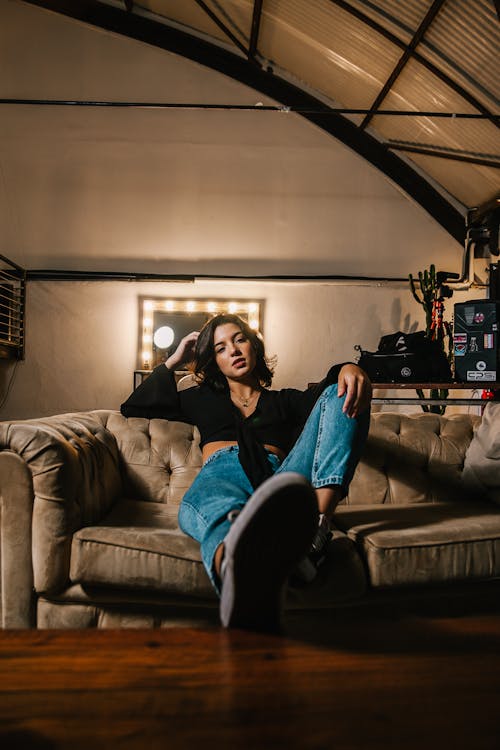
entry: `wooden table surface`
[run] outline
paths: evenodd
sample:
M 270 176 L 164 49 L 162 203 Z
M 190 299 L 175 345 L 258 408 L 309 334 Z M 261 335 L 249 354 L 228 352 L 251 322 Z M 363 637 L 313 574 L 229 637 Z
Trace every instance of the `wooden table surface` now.
M 0 636 L 0 748 L 111 748 L 194 748 L 201 750 L 208 748 L 315 748 L 369 748 L 498 750 L 500 746 L 500 614 L 444 618 L 396 617 L 328 619 L 319 638 L 265 636 L 239 631 L 200 629 L 93 631 L 3 631 Z

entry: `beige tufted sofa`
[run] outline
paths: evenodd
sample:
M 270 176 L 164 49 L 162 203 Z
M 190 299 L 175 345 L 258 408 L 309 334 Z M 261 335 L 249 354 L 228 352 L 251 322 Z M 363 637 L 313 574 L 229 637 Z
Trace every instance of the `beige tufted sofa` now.
M 3 627 L 75 628 L 96 627 L 148 627 L 217 622 L 217 601 L 200 560 L 198 545 L 177 528 L 177 508 L 201 464 L 197 430 L 188 425 L 164 420 L 126 419 L 118 412 L 101 410 L 29 420 L 0 423 L 1 581 Z M 424 414 L 409 416 L 377 412 L 373 415 L 367 447 L 346 499 L 336 513 L 337 530 L 327 558 L 315 582 L 306 588 L 289 587 L 287 607 L 295 612 L 357 603 L 389 592 L 393 594 L 494 579 L 500 575 L 500 506 L 466 487 L 461 476 L 467 450 L 480 419 L 465 414 L 446 417 Z

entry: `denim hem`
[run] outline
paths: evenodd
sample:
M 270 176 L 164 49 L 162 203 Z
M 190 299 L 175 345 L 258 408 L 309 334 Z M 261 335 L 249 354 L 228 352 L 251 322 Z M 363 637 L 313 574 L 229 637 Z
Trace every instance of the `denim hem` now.
M 334 475 L 328 479 L 324 479 L 314 482 L 313 483 L 313 488 L 317 489 L 328 486 L 338 486 L 345 487 L 345 477 L 338 475 Z
M 230 521 L 225 519 L 221 524 L 217 525 L 203 541 L 202 548 L 202 556 L 204 565 L 212 584 L 219 596 L 221 592 L 221 585 L 215 570 L 215 554 L 217 549 L 226 537 L 231 525 Z

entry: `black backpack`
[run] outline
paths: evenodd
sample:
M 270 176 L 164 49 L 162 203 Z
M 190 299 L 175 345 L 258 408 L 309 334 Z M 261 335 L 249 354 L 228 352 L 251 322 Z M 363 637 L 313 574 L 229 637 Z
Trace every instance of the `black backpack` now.
M 373 382 L 411 382 L 415 383 L 432 382 L 451 382 L 452 376 L 450 365 L 440 343 L 429 339 L 424 331 L 407 334 L 400 331 L 381 338 L 376 352 L 365 351 L 358 344 L 355 348 L 360 352 L 358 364 L 368 375 Z

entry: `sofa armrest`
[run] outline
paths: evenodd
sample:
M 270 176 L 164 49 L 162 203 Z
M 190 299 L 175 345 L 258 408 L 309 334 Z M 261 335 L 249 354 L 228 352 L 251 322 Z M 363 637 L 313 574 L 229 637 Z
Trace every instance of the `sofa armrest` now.
M 19 461 L 14 461 L 16 470 L 22 473 L 27 484 L 29 473 L 32 482 L 31 499 L 25 498 L 22 505 L 32 503 L 31 534 L 31 545 L 25 540 L 28 527 L 25 520 L 23 527 L 25 550 L 32 549 L 33 584 L 36 592 L 52 592 L 60 590 L 68 584 L 72 534 L 78 529 L 101 520 L 122 493 L 121 461 L 115 438 L 104 426 L 99 416 L 89 412 L 53 416 L 36 420 L 24 420 L 0 423 L 0 454 L 4 460 L 13 461 L 10 457 L 4 457 L 4 453 L 15 454 L 24 465 L 24 470 L 19 468 Z M 4 535 L 14 537 L 12 514 L 16 514 L 13 507 L 4 528 L 2 517 L 2 559 Z M 14 551 L 14 543 L 11 539 L 7 546 Z
M 32 476 L 25 462 L 16 454 L 10 451 L 1 451 L 0 456 L 0 571 L 2 628 L 27 628 L 33 624 L 33 577 L 32 554 L 32 511 L 34 498 Z

